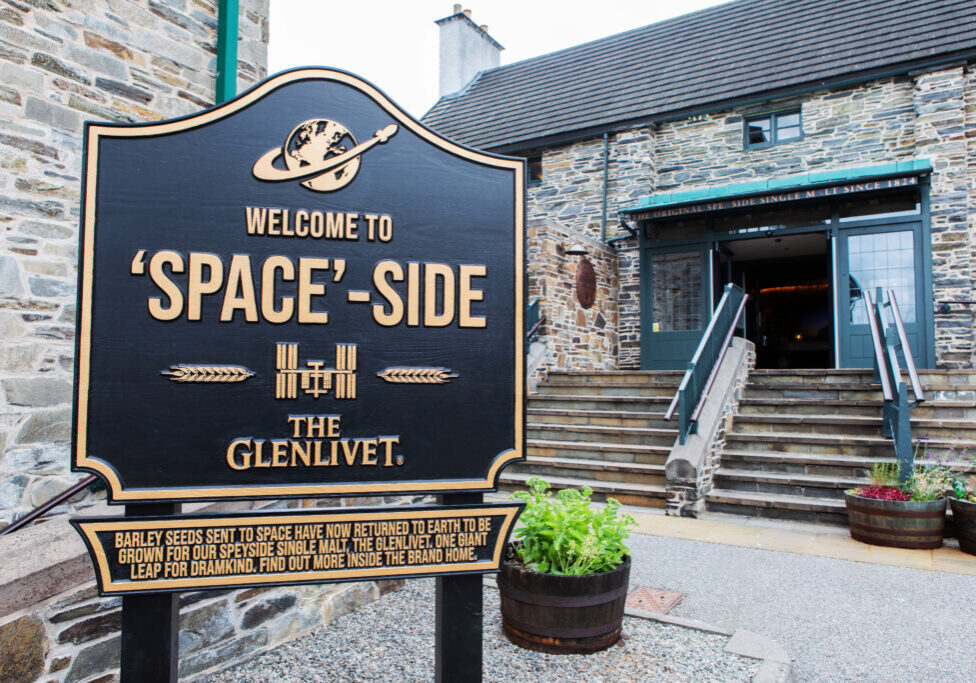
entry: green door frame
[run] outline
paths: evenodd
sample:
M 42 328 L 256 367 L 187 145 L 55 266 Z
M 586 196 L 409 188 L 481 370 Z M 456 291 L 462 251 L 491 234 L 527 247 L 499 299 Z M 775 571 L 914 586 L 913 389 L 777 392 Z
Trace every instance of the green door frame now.
M 857 220 L 839 220 L 838 198 L 827 199 L 832 205 L 830 222 L 734 236 L 714 231 L 714 217 L 718 212 L 701 215 L 707 225 L 701 237 L 686 240 L 666 241 L 653 241 L 647 237 L 647 220 L 639 223 L 641 340 L 641 369 L 665 369 L 665 365 L 655 362 L 652 345 L 647 344 L 651 319 L 651 288 L 649 258 L 652 253 L 664 251 L 688 251 L 699 247 L 707 254 L 715 250 L 717 243 L 738 240 L 819 232 L 829 234 L 831 239 L 833 320 L 834 340 L 832 352 L 835 367 L 844 367 L 839 316 L 845 311 L 839 303 L 837 283 L 841 264 L 839 251 L 841 236 L 857 230 L 889 226 L 893 231 L 906 224 L 920 224 L 920 260 L 921 286 L 918 318 L 925 341 L 925 351 L 921 354 L 916 353 L 919 367 L 930 368 L 935 366 L 934 309 L 930 215 L 929 176 L 920 176 L 918 184 L 920 200 L 920 212 L 911 215 Z M 705 324 L 714 305 L 714 293 L 708 283 L 713 275 L 710 262 L 703 264 L 703 283 L 708 293 L 708 309 L 703 318 Z M 698 340 L 690 344 L 688 354 L 689 360 Z M 667 367 L 685 367 L 679 366 L 667 361 Z M 862 197 L 869 199 L 874 193 L 865 193 Z M 854 195 L 840 198 L 850 199 Z
M 642 248 L 640 261 L 641 293 L 640 307 L 641 313 L 641 369 L 685 369 L 709 319 L 713 308 L 713 293 L 711 285 L 712 272 L 710 252 L 703 241 L 679 243 L 670 242 L 663 246 Z M 651 258 L 655 254 L 689 252 L 696 251 L 700 253 L 701 281 L 701 309 L 699 327 L 694 330 L 681 330 L 653 332 L 653 279 L 651 269 Z M 655 358 L 655 341 L 659 348 L 677 344 L 689 349 L 687 357 Z

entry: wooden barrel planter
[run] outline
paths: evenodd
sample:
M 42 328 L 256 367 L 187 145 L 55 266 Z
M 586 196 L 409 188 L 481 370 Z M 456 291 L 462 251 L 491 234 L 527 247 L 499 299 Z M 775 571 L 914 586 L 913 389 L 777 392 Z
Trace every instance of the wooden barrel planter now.
M 503 562 L 498 577 L 504 634 L 512 643 L 527 649 L 558 654 L 586 654 L 609 648 L 620 639 L 631 562 L 629 555 L 620 566 L 608 572 L 579 576 L 561 576 L 541 573 Z
M 933 549 L 942 546 L 944 532 L 946 503 L 945 499 L 929 501 L 889 501 L 866 498 L 844 493 L 851 537 L 865 543 L 883 546 L 914 549 Z
M 950 505 L 952 510 L 956 533 L 961 550 L 966 553 L 976 555 L 976 503 L 950 498 Z

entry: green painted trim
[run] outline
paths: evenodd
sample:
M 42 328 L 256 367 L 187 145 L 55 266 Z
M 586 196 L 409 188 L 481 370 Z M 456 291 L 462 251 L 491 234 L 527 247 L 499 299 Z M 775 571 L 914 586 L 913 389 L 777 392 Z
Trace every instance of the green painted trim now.
M 217 73 L 215 95 L 215 103 L 219 104 L 231 99 L 236 95 L 239 15 L 239 0 L 219 0 L 217 40 Z
M 813 172 L 739 184 L 706 187 L 682 192 L 664 193 L 641 198 L 637 205 L 621 209 L 621 213 L 630 213 L 668 206 L 784 191 L 792 189 L 839 184 L 895 176 L 924 174 L 932 171 L 933 167 L 929 159 L 914 159 L 910 160 L 866 167 Z

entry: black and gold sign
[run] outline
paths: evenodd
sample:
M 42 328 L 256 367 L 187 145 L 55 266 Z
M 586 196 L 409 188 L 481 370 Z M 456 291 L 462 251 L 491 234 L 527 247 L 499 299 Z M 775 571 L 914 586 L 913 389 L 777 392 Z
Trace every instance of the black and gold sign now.
M 183 119 L 133 126 L 96 124 L 87 125 L 78 333 L 73 468 L 101 475 L 115 502 L 490 490 L 501 467 L 523 456 L 523 161 L 476 152 L 442 138 L 408 116 L 374 87 L 345 72 L 304 68 L 275 76 L 227 104 Z
M 87 518 L 72 520 L 87 544 L 95 565 L 100 594 L 132 593 L 342 581 L 494 572 L 499 568 L 503 546 L 522 504 L 486 504 L 462 507 L 440 506 L 383 511 L 367 510 L 257 513 L 170 518 Z

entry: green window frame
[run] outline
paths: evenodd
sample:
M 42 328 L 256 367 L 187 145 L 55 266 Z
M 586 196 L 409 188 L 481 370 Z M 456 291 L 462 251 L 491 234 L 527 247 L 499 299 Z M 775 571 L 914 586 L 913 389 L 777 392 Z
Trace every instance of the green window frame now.
M 799 140 L 803 138 L 801 111 L 798 109 L 767 114 L 760 116 L 749 117 L 744 120 L 744 147 L 750 149 L 763 148 Z

